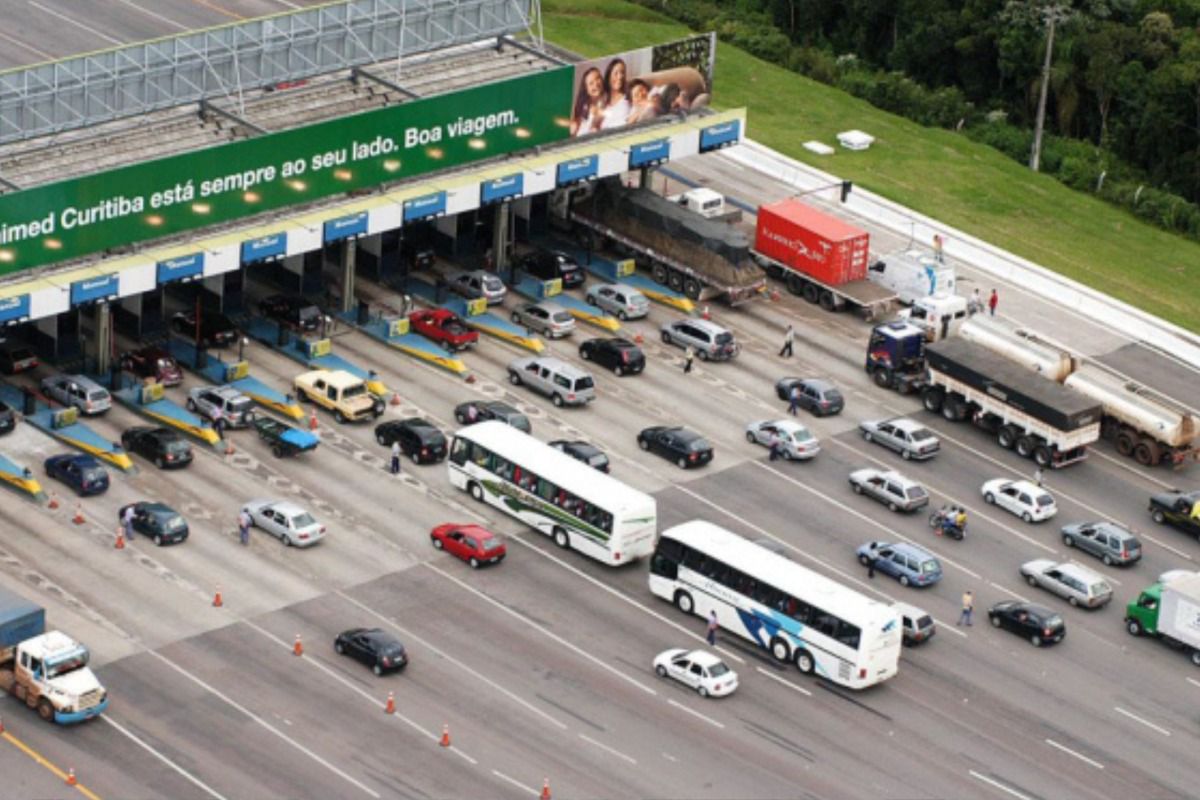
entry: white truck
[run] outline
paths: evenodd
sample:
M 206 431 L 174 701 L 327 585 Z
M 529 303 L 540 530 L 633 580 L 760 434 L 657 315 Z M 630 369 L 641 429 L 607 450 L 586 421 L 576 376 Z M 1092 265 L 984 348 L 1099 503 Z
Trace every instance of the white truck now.
M 1200 573 L 1185 573 L 1172 576 L 1165 582 L 1152 584 L 1127 606 L 1125 620 L 1127 631 L 1133 635 L 1151 635 L 1185 651 L 1196 666 L 1200 666 Z
M 955 294 L 938 294 L 916 298 L 910 307 L 902 309 L 897 313 L 897 318 L 908 322 L 922 329 L 925 333 L 927 341 L 937 341 L 958 335 L 969 316 L 967 299 Z
M 0 689 L 11 693 L 18 701 L 35 710 L 44 720 L 64 724 L 79 722 L 100 715 L 108 706 L 108 694 L 88 665 L 90 654 L 87 647 L 59 631 L 45 631 L 45 609 L 17 595 L 0 589 Z
M 875 261 L 868 268 L 867 279 L 894 292 L 903 305 L 912 305 L 921 299 L 939 295 L 953 296 L 956 289 L 956 274 L 953 267 L 937 261 L 933 254 L 916 249 L 897 251 Z M 966 301 L 962 299 L 964 310 Z

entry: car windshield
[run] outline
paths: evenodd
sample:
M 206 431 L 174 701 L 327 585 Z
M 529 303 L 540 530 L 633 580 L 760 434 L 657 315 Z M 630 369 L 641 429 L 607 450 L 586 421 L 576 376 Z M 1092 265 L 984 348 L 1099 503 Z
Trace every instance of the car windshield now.
M 181 530 L 187 526 L 182 516 L 178 514 L 175 514 L 163 520 L 163 529 L 169 532 L 175 532 Z
M 916 499 L 927 496 L 925 490 L 921 487 L 913 486 L 915 487 L 909 487 L 906 491 L 906 496 L 911 499 Z
M 315 306 L 310 305 L 299 308 L 298 315 L 299 319 L 304 320 L 312 319 L 320 316 L 320 310 Z
M 594 384 L 593 378 L 589 376 L 587 376 L 576 379 L 575 384 L 576 391 L 580 391 L 593 388 Z
M 104 479 L 106 473 L 99 467 L 94 467 L 92 468 L 88 468 L 81 471 L 81 477 L 84 482 L 93 482 Z
M 189 445 L 185 441 L 176 439 L 165 442 L 164 446 L 164 450 L 169 453 L 182 455 L 187 453 L 189 450 Z
M 939 566 L 937 562 L 932 560 L 921 562 L 920 567 L 922 574 L 932 574 L 939 571 Z
M 1036 497 L 1036 504 L 1040 507 L 1046 507 L 1054 505 L 1054 500 L 1047 494 L 1043 494 Z
M 918 619 L 916 623 L 916 627 L 922 629 L 933 626 L 933 621 L 931 617 L 927 616 L 923 616 Z
M 720 677 L 730 672 L 729 668 L 722 662 L 711 665 L 708 669 L 709 675 L 714 678 Z
M 686 444 L 687 445 L 687 449 L 694 452 L 702 451 L 708 449 L 709 446 L 706 440 L 698 438 Z
M 792 438 L 797 442 L 804 442 L 812 440 L 814 438 L 810 432 L 806 429 L 793 431 Z
M 34 353 L 28 348 L 13 348 L 9 353 L 11 359 L 15 361 L 30 359 L 34 357 Z
M 89 401 L 98 402 L 108 399 L 108 392 L 102 389 L 89 392 L 88 397 Z
M 315 520 L 309 512 L 301 512 L 291 518 L 291 526 L 298 529 L 307 527 L 315 524 Z
M 733 342 L 733 337 L 731 333 L 725 332 L 716 335 L 715 340 L 716 343 L 721 345 L 730 344 Z
M 509 417 L 508 421 L 510 425 L 526 432 L 531 432 L 531 424 L 526 416 L 517 414 Z
M 230 402 L 229 405 L 230 410 L 236 413 L 240 413 L 250 409 L 253 405 L 253 401 L 246 397 L 241 397 Z
M 562 323 L 570 322 L 572 318 L 569 312 L 563 311 L 553 312 L 552 317 L 555 322 Z
M 1044 625 L 1048 628 L 1055 628 L 1060 627 L 1064 624 L 1061 616 L 1057 614 L 1047 616 L 1044 620 Z
M 493 276 L 489 276 L 484 278 L 483 284 L 488 291 L 497 292 L 503 289 L 503 283 L 497 278 Z
M 922 441 L 934 438 L 933 433 L 927 429 L 922 428 L 916 430 L 911 433 L 911 437 L 913 441 Z
M 171 370 L 175 369 L 175 365 L 173 359 L 165 358 L 159 358 L 156 363 L 158 369 L 163 370 Z
M 824 400 L 831 402 L 837 402 L 843 400 L 842 396 L 838 390 L 826 390 L 824 393 Z
M 360 383 L 349 387 L 344 390 L 342 394 L 342 397 L 347 399 L 357 397 L 365 394 L 367 391 L 365 384 Z
M 608 457 L 602 453 L 598 453 L 586 459 L 586 463 L 593 467 L 597 467 L 605 465 L 609 463 Z
M 1111 593 L 1111 588 L 1107 583 L 1101 582 L 1090 585 L 1090 591 L 1092 595 L 1097 596 Z

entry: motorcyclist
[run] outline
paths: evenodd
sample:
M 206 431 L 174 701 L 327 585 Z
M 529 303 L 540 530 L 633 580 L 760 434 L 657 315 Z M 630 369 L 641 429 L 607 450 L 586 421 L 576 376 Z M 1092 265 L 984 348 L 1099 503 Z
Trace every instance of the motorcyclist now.
M 955 523 L 960 533 L 965 533 L 967 522 L 967 514 L 964 508 L 959 507 L 955 516 Z

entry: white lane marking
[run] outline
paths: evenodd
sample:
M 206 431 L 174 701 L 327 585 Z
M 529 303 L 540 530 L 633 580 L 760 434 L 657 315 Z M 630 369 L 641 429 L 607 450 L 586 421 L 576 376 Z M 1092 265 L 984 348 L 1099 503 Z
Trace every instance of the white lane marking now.
M 377 710 L 380 706 L 380 698 L 369 693 L 329 667 L 312 658 L 303 658 L 305 663 L 317 669 L 370 702 Z M 427 730 L 418 723 L 398 711 L 388 716 L 393 716 L 406 724 L 415 731 L 435 742 L 440 742 L 440 731 L 431 732 Z M 249 620 L 241 620 L 243 624 L 290 651 L 294 645 L 278 637 Z M 474 765 L 479 763 L 456 746 L 449 748 Z
M 1021 800 L 1033 800 L 1033 798 L 1014 789 L 1006 785 L 973 770 L 969 770 L 969 774 L 977 779 L 1005 792 L 1008 794 Z
M 1051 746 L 1060 750 L 1098 769 L 1104 769 L 1104 764 L 1085 756 L 1051 739 L 1048 738 L 1044 741 Z
M 151 649 L 148 653 L 234 708 L 271 733 L 345 780 L 378 800 L 381 796 L 375 791 L 270 724 L 256 714 L 166 657 Z
M 1142 532 L 1139 536 L 1160 546 L 1176 555 L 1189 561 L 1194 561 L 1192 556 L 1154 537 Z
M 700 719 L 720 729 L 724 729 L 725 725 L 672 699 L 668 698 L 668 704 Z
M 540 797 L 540 791 L 520 783 L 514 779 L 494 769 L 491 771 L 493 775 L 507 782 L 511 785 L 528 793 L 536 797 Z
M 1012 591 L 992 581 L 988 581 L 990 586 L 998 590 L 1018 599 L 1023 602 L 1031 602 L 1030 600 L 1022 595 Z
M 428 562 L 422 562 L 422 566 L 438 574 L 507 614 L 518 620 L 599 667 L 650 695 L 657 696 L 657 691 L 616 669 L 604 661 L 506 606 L 479 590 Z
M 183 777 L 216 800 L 227 800 L 226 798 L 147 743 L 122 725 L 116 722 L 110 714 L 100 714 L 99 719 L 111 726 Z
M 780 676 L 773 674 L 759 665 L 756 671 L 771 679 L 788 687 L 806 696 L 812 697 L 812 692 Z
M 61 13 L 45 6 L 33 0 L 27 0 L 28 4 L 48 15 L 59 19 L 88 32 L 115 45 L 124 45 L 126 42 L 112 37 L 97 30 L 67 15 Z
M 637 765 L 637 760 L 617 750 L 589 737 L 582 733 L 578 733 L 579 738 L 634 765 Z
M 1164 481 L 1147 473 L 1145 470 L 1136 468 L 1131 464 L 1129 459 L 1124 457 L 1118 458 L 1103 452 L 1096 448 L 1089 446 L 1088 453 L 1089 457 L 1099 457 L 1128 472 L 1147 481 L 1155 484 L 1164 489 L 1169 490 L 1173 489 L 1175 485 Z
M 665 752 L 662 752 L 661 755 L 666 759 L 674 763 L 678 763 L 678 759 L 671 755 Z
M 889 534 L 890 538 L 915 544 L 917 543 L 901 535 L 887 526 L 874 520 L 868 516 L 833 498 L 783 473 L 756 460 L 750 463 L 785 480 L 858 518 L 864 522 Z M 917 545 L 936 555 L 940 561 L 954 566 L 977 580 L 982 580 L 982 576 L 963 565 L 944 556 L 938 554 L 925 545 Z
M 400 625 L 396 622 L 339 590 L 336 594 L 365 612 L 394 627 L 408 639 L 417 642 L 435 654 L 465 671 L 477 680 L 489 686 L 497 692 L 504 695 L 541 718 L 564 730 L 568 730 L 568 725 L 555 718 L 463 662 L 452 657 L 426 640 Z
M 509 537 L 508 541 L 518 543 L 585 580 L 667 625 L 671 626 L 681 634 L 697 641 L 704 641 L 704 636 L 687 627 L 675 622 L 638 601 L 591 576 L 552 553 L 535 546 L 524 540 L 521 536 L 514 535 Z M 733 653 L 718 647 L 727 657 L 739 663 L 745 663 L 744 659 Z
M 156 12 L 150 10 L 138 5 L 130 0 L 119 0 L 117 1 L 139 12 L 182 30 L 191 30 L 191 27 L 176 21 Z
M 56 57 L 52 54 L 41 50 L 25 42 L 0 32 L 0 38 L 18 47 L 20 47 L 33 53 L 39 57 L 47 61 L 55 60 Z
M 1200 681 L 1198 681 L 1190 677 L 1189 676 L 1186 680 L 1194 685 L 1198 687 L 1200 687 Z
M 1170 731 L 1130 712 L 1120 707 L 1114 707 L 1115 711 L 1141 724 L 1166 736 L 1172 735 Z

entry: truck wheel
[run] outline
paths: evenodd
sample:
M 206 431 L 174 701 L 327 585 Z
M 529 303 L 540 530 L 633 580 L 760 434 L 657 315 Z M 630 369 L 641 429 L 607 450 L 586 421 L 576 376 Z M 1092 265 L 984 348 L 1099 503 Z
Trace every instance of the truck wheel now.
M 924 406 L 926 410 L 932 413 L 936 413 L 941 412 L 945 398 L 943 390 L 939 387 L 930 387 L 923 393 L 922 400 Z
M 793 273 L 788 273 L 785 282 L 786 287 L 791 294 L 799 296 L 803 295 L 808 284 L 799 276 Z
M 959 403 L 957 398 L 951 394 L 944 397 L 942 404 L 942 414 L 945 419 L 952 422 L 960 420 L 959 409 Z
M 1116 442 L 1116 448 L 1119 453 L 1124 456 L 1128 456 L 1132 454 L 1136 444 L 1136 440 L 1134 434 L 1128 429 L 1124 429 L 1117 435 Z
M 817 304 L 820 299 L 820 289 L 815 284 L 809 283 L 805 283 L 802 292 L 804 298 L 808 303 Z
M 832 312 L 837 310 L 837 304 L 836 299 L 831 291 L 825 290 L 820 293 L 819 301 L 821 306 L 825 311 Z
M 1157 443 L 1149 439 L 1143 438 L 1137 445 L 1133 452 L 1133 456 L 1136 461 L 1143 466 L 1156 466 L 1162 456 Z
M 673 269 L 669 271 L 668 280 L 668 285 L 673 291 L 682 292 L 684 287 L 684 274 Z
M 1200 650 L 1193 650 L 1190 655 L 1192 663 L 1196 666 L 1200 667 Z
M 1126 622 L 1126 628 L 1128 633 L 1134 636 L 1139 636 L 1142 634 L 1143 630 L 1140 622 L 1135 619 L 1128 619 Z
M 894 379 L 893 374 L 888 368 L 881 366 L 875 369 L 873 373 L 874 383 L 881 388 L 887 389 L 892 388 Z
M 1033 456 L 1036 463 L 1041 467 L 1049 467 L 1054 459 L 1050 448 L 1045 445 L 1040 445 L 1035 448 Z
M 1006 449 L 1012 449 L 1014 446 L 1018 437 L 1018 432 L 1010 425 L 1006 424 L 1001 427 L 997 435 L 997 440 L 1000 445 Z
M 37 711 L 42 720 L 49 722 L 54 720 L 54 708 L 48 700 L 42 699 L 38 704 Z
M 1161 510 L 1155 510 L 1152 514 L 1152 519 L 1155 523 L 1160 525 L 1165 524 L 1165 516 Z
M 1032 437 L 1025 435 L 1021 435 L 1016 442 L 1016 450 L 1019 455 L 1026 458 L 1030 457 L 1034 449 L 1035 445 Z
M 666 284 L 668 280 L 668 269 L 663 264 L 655 263 L 652 270 L 652 276 L 654 281 L 659 284 Z
M 335 408 L 334 414 L 335 420 L 340 424 L 345 424 L 347 421 L 347 419 L 343 413 L 339 410 Z
M 519 375 L 514 371 L 509 371 L 509 380 L 511 384 L 516 385 L 521 385 L 521 379 Z
M 663 331 L 661 334 L 662 343 L 666 344 L 671 344 L 671 337 L 669 332 Z
M 282 458 L 284 454 L 283 447 L 278 444 L 272 446 L 272 453 L 275 458 Z
M 684 281 L 683 290 L 685 295 L 690 299 L 694 301 L 699 300 L 702 288 L 701 284 L 696 279 L 688 277 Z

